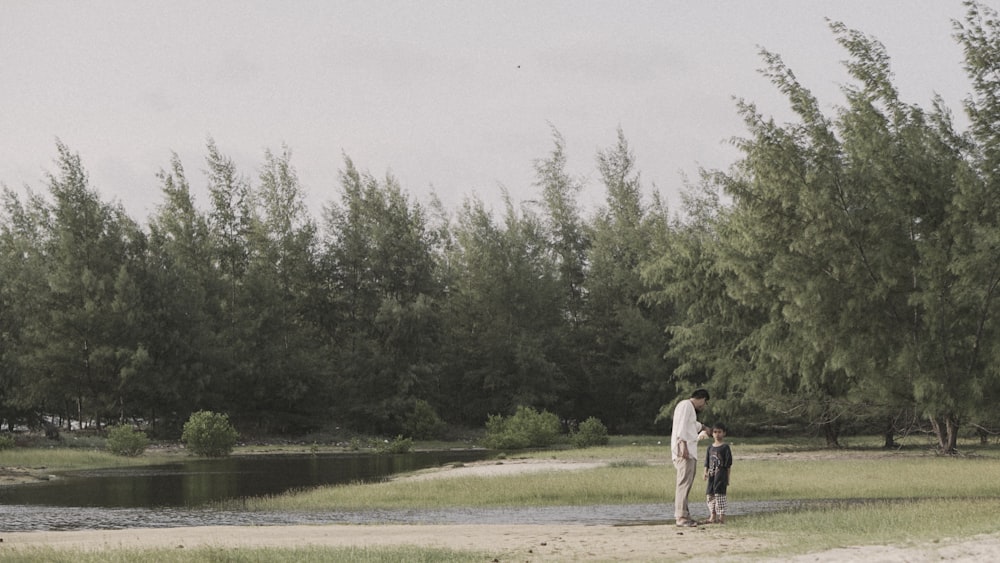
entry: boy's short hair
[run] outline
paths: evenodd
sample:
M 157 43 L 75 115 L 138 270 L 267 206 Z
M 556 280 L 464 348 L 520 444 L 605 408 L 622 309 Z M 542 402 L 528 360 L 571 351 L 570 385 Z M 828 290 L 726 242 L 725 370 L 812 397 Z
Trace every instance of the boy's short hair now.
M 698 399 L 704 399 L 708 401 L 710 397 L 707 389 L 699 388 L 694 391 L 691 395 L 691 398 Z
M 717 429 L 721 430 L 725 433 L 729 433 L 727 427 L 722 423 L 720 422 L 718 423 L 713 424 L 712 429 Z

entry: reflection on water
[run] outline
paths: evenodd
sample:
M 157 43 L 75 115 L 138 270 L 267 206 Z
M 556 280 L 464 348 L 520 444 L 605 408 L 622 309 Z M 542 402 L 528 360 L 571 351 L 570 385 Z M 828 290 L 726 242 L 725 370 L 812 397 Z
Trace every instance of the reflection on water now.
M 381 480 L 392 474 L 450 463 L 472 461 L 486 458 L 487 452 L 483 450 L 418 452 L 398 455 L 352 454 L 312 455 L 271 455 L 237 456 L 215 459 L 194 459 L 167 465 L 132 468 L 118 468 L 67 473 L 54 481 L 13 487 L 0 487 L 0 505 L 39 505 L 73 507 L 142 508 L 193 507 L 220 500 L 279 494 L 287 491 L 323 485 Z
M 421 452 L 397 455 L 349 454 L 325 455 L 276 455 L 236 456 L 219 459 L 194 459 L 170 465 L 74 472 L 53 481 L 28 485 L 0 487 L 0 532 L 224 525 L 356 524 L 387 523 L 422 524 L 569 524 L 654 525 L 672 522 L 672 504 L 610 505 L 511 508 L 371 510 L 332 510 L 324 512 L 262 512 L 210 510 L 202 507 L 212 501 L 276 494 L 291 490 L 330 484 L 382 480 L 392 474 L 441 465 L 485 459 L 487 450 L 469 451 Z M 797 502 L 736 502 L 729 500 L 728 515 L 794 508 Z M 691 502 L 693 517 L 705 518 L 703 503 Z

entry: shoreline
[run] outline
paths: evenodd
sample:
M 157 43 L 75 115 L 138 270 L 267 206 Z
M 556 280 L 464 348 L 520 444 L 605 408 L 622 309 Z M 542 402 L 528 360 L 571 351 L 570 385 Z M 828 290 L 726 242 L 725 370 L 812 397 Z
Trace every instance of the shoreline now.
M 0 556 L 35 549 L 79 550 L 89 552 L 144 549 L 355 547 L 381 548 L 413 546 L 484 552 L 499 560 L 538 561 L 676 561 L 698 557 L 709 544 L 717 558 L 724 561 L 744 560 L 810 562 L 907 562 L 1000 560 L 1000 533 L 917 543 L 911 542 L 889 545 L 846 546 L 818 552 L 769 558 L 759 555 L 782 545 L 782 538 L 772 535 L 744 535 L 727 526 L 705 525 L 694 528 L 677 528 L 671 519 L 652 523 L 617 525 L 575 523 L 569 524 L 320 524 L 204 526 L 46 531 L 0 532 Z M 543 460 L 524 458 L 499 461 L 481 461 L 455 466 L 440 466 L 402 475 L 393 479 L 418 481 L 471 475 L 482 476 L 513 475 L 531 472 L 584 470 L 608 464 L 600 461 Z M 0 484 L 14 486 L 46 479 L 34 469 L 0 468 Z M 801 456 L 777 454 L 783 459 L 793 459 Z

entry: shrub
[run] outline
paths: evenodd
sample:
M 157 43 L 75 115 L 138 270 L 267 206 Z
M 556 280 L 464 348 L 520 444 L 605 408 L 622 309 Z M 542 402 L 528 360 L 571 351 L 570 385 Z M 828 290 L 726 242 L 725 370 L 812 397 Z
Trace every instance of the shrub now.
M 377 453 L 384 454 L 393 454 L 408 453 L 412 447 L 412 438 L 404 438 L 401 434 L 391 441 L 387 440 L 377 445 L 376 448 Z
M 581 448 L 609 444 L 609 438 L 607 429 L 600 420 L 595 417 L 590 417 L 580 424 L 576 432 L 573 433 L 570 439 L 572 444 L 576 447 Z
M 108 429 L 106 444 L 106 448 L 112 453 L 116 455 L 130 457 L 135 457 L 143 454 L 148 444 L 148 439 L 144 432 L 138 430 L 126 425 L 118 425 Z
M 191 451 L 197 455 L 209 457 L 222 457 L 230 454 L 236 442 L 238 434 L 229 421 L 228 415 L 206 411 L 200 411 L 192 414 L 184 425 L 181 439 Z
M 413 409 L 404 420 L 403 425 L 403 430 L 407 435 L 417 439 L 431 439 L 438 438 L 445 427 L 444 423 L 431 405 L 425 400 L 420 399 L 415 402 Z
M 14 438 L 11 436 L 4 435 L 0 435 L 0 451 L 7 449 L 11 449 L 15 447 L 16 444 Z
M 561 429 L 559 418 L 555 414 L 545 411 L 540 412 L 530 407 L 520 406 L 514 415 L 505 418 L 499 415 L 490 415 L 487 419 L 485 445 L 492 449 L 521 449 L 533 447 L 546 447 L 555 443 L 560 433 Z

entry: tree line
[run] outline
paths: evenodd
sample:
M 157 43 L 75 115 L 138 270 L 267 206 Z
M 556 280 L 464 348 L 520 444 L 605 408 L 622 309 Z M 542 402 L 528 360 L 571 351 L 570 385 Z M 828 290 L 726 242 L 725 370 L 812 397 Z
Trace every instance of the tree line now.
M 184 167 L 176 155 L 158 175 L 163 201 L 144 226 L 92 188 L 80 157 L 61 143 L 45 194 L 19 194 L 5 187 L 0 225 L 0 419 L 12 426 L 50 415 L 67 422 L 139 420 L 170 433 L 197 410 L 226 412 L 243 432 L 294 432 L 336 424 L 363 432 L 416 434 L 429 420 L 480 428 L 490 415 L 514 413 L 521 406 L 544 409 L 568 420 L 600 419 L 613 432 L 651 432 L 661 408 L 697 386 L 712 388 L 711 414 L 740 426 L 809 423 L 835 445 L 844 431 L 881 431 L 890 446 L 897 432 L 920 428 L 935 436 L 940 451 L 954 452 L 960 428 L 975 428 L 985 437 L 996 428 L 1000 373 L 997 294 L 1000 289 L 1000 21 L 992 10 L 969 1 L 964 21 L 953 23 L 973 91 L 963 104 L 970 126 L 962 131 L 940 98 L 927 109 L 900 99 L 882 43 L 836 22 L 829 28 L 846 53 L 851 83 L 842 87 L 845 102 L 829 114 L 775 53 L 762 51 L 763 73 L 788 100 L 795 118 L 780 124 L 743 99 L 736 104 L 748 133 L 734 142 L 743 155 L 727 170 L 704 170 L 685 195 L 682 214 L 673 217 L 655 193 L 647 195 L 624 132 L 594 159 L 605 197 L 599 209 L 586 214 L 576 200 L 584 184 L 567 172 L 565 142 L 555 131 L 552 152 L 534 163 L 537 197 L 518 204 L 507 195 L 498 213 L 473 196 L 455 210 L 413 200 L 393 177 L 376 178 L 344 157 L 337 195 L 317 222 L 308 213 L 289 149 L 267 153 L 256 177 L 250 180 L 209 140 L 206 157 L 208 209 L 197 208 Z
M 641 302 L 640 266 L 666 232 L 666 211 L 657 199 L 645 203 L 625 137 L 597 158 L 608 192 L 607 207 L 586 221 L 575 198 L 582 184 L 567 174 L 563 139 L 556 132 L 552 154 L 536 162 L 539 202 L 516 205 L 508 198 L 500 216 L 473 198 L 452 214 L 435 201 L 427 205 L 412 200 L 393 177 L 377 178 L 360 170 L 346 157 L 339 178 L 339 200 L 329 203 L 319 223 L 310 217 L 289 151 L 266 152 L 258 177 L 248 180 L 210 139 L 206 155 L 207 211 L 196 207 L 185 168 L 176 156 L 158 176 L 163 202 L 143 226 L 116 204 L 107 203 L 90 184 L 80 156 L 58 141 L 57 170 L 48 176 L 47 194 L 19 194 L 5 187 L 0 231 L 3 337 L 0 418 L 12 425 L 47 416 L 99 424 L 133 419 L 175 430 L 194 411 L 226 412 L 247 432 L 294 432 L 335 424 L 361 431 L 386 434 L 407 433 L 430 417 L 453 425 L 482 427 L 490 414 L 509 414 L 522 405 L 548 410 L 568 419 L 596 416 L 623 431 L 648 429 L 669 388 L 661 306 Z

